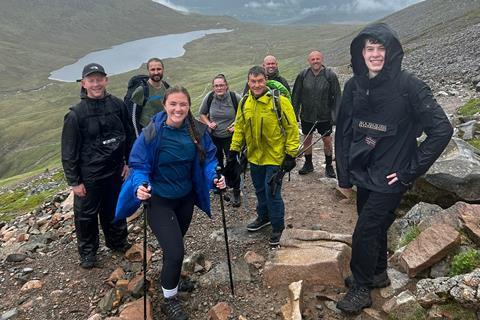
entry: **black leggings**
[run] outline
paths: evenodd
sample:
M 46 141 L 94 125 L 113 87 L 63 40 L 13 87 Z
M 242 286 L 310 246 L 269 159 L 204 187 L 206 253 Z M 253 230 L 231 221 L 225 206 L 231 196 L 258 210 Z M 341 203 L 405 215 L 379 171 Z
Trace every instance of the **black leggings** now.
M 173 289 L 178 285 L 184 256 L 184 248 L 183 237 L 186 233 L 192 219 L 194 202 L 193 193 L 187 195 L 178 199 L 169 199 L 154 195 L 151 197 L 151 206 L 148 212 L 148 221 L 151 229 L 155 235 L 163 251 L 163 266 L 160 281 L 162 287 L 169 290 Z
M 217 160 L 223 171 L 224 167 L 224 154 L 227 158 L 229 155 L 230 146 L 232 141 L 232 137 L 219 138 L 214 136 L 211 136 L 212 141 L 216 147 L 217 148 L 216 155 Z M 238 179 L 238 183 L 237 181 L 233 186 L 227 181 L 227 185 L 232 187 L 235 189 L 239 189 L 240 187 L 240 179 Z

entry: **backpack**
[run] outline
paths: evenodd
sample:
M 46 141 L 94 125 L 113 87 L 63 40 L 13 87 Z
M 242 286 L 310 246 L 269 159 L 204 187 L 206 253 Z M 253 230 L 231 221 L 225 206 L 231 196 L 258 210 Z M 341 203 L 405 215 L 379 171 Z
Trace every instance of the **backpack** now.
M 127 91 L 124 97 L 124 102 L 127 107 L 128 112 L 131 119 L 137 136 L 139 135 L 140 124 L 138 122 L 141 112 L 142 108 L 146 103 L 148 99 L 149 95 L 149 88 L 148 83 L 149 76 L 140 74 L 134 76 L 129 79 L 127 86 Z M 139 86 L 143 86 L 143 95 L 144 99 L 141 105 L 137 105 L 131 101 L 132 94 Z M 162 80 L 162 82 L 167 90 L 170 86 L 166 81 Z
M 229 91 L 229 92 L 235 111 L 236 114 L 238 106 L 238 101 L 235 92 L 231 91 Z M 206 114 L 209 114 L 210 108 L 214 97 L 214 93 L 215 92 L 211 91 L 208 96 L 207 99 L 206 104 L 207 102 L 207 110 Z
M 274 88 L 274 89 L 269 88 L 269 91 L 272 95 L 274 99 L 273 98 L 273 103 L 274 111 L 276 115 L 277 121 L 279 125 L 282 135 L 284 135 L 285 131 L 281 122 L 281 115 L 282 115 L 280 99 L 281 92 L 278 90 Z M 246 101 L 248 97 L 248 93 L 247 95 L 244 95 L 240 101 L 240 108 L 242 116 L 243 118 L 244 116 L 244 106 Z

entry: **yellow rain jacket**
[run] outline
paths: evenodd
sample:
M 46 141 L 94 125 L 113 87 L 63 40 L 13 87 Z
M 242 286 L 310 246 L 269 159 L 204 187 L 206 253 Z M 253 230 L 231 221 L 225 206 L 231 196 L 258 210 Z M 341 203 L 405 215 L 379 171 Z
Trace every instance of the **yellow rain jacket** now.
M 235 128 L 230 149 L 239 152 L 246 143 L 248 161 L 257 165 L 281 165 L 286 153 L 295 158 L 297 154 L 299 146 L 299 133 L 294 110 L 290 101 L 285 97 L 280 95 L 279 98 L 281 114 L 281 127 L 274 108 L 274 98 L 272 93 L 268 91 L 257 99 L 250 91 L 243 107 L 239 107 L 237 111 L 235 123 Z

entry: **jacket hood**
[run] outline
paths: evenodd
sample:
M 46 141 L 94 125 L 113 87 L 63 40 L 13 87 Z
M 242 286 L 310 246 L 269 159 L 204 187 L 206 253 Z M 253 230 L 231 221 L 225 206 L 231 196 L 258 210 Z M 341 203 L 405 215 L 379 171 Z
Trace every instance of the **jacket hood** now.
M 386 49 L 386 54 L 384 66 L 380 73 L 387 77 L 394 78 L 401 70 L 401 65 L 404 53 L 396 32 L 390 28 L 386 23 L 375 23 L 364 28 L 353 40 L 350 47 L 351 61 L 354 74 L 358 76 L 366 75 L 368 73 L 368 69 L 365 63 L 362 52 L 364 45 L 364 40 L 369 37 L 376 39 L 384 45 Z

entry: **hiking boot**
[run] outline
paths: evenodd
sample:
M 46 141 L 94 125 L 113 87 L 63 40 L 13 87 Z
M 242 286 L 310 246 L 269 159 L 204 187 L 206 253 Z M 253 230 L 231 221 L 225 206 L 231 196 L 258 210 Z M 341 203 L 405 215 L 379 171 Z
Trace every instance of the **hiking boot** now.
M 126 241 L 121 244 L 122 245 L 114 246 L 109 246 L 109 249 L 116 253 L 118 253 L 125 254 L 132 246 L 132 244 L 130 242 Z
M 178 285 L 178 291 L 181 292 L 192 292 L 195 288 L 194 283 L 191 281 L 187 279 L 183 279 L 181 278 Z
M 336 175 L 333 167 L 330 163 L 330 165 L 326 165 L 325 170 L 325 176 L 331 178 L 336 178 Z
M 314 171 L 313 163 L 309 161 L 305 161 L 303 167 L 297 172 L 301 175 L 304 175 L 310 173 Z
M 84 269 L 91 269 L 98 266 L 98 262 L 96 257 L 95 255 L 91 255 L 89 256 L 84 256 L 80 258 L 80 267 L 82 267 Z
M 351 314 L 359 314 L 362 310 L 362 309 L 370 307 L 372 304 L 370 293 L 370 289 L 366 287 L 359 287 L 355 286 L 355 287 L 349 289 L 347 293 L 344 298 L 337 303 L 336 307 L 340 310 L 346 313 Z
M 188 318 L 187 314 L 185 313 L 181 304 L 181 303 L 177 297 L 178 296 L 175 296 L 171 298 L 165 298 L 163 303 L 161 307 L 162 311 L 167 317 L 167 319 L 172 320 L 187 320 Z
M 277 232 L 273 231 L 270 238 L 269 243 L 270 246 L 277 246 L 279 245 L 282 234 L 283 231 L 279 231 Z
M 375 275 L 374 275 L 372 283 L 369 287 L 370 288 L 384 288 L 389 286 L 391 282 L 388 276 L 387 271 L 385 271 L 379 274 Z M 351 275 L 344 279 L 345 285 L 348 288 L 353 288 L 355 285 L 355 280 L 353 276 L 354 275 Z
M 270 221 L 266 219 L 264 220 L 260 220 L 260 218 L 257 218 L 256 220 L 247 225 L 247 230 L 251 232 L 254 232 L 259 230 L 271 224 L 271 222 Z
M 233 197 L 232 206 L 235 207 L 240 207 L 241 203 L 240 190 L 238 189 L 234 189 L 233 192 Z

